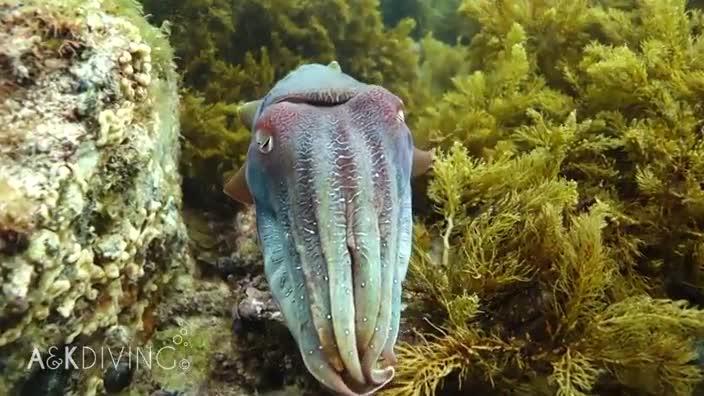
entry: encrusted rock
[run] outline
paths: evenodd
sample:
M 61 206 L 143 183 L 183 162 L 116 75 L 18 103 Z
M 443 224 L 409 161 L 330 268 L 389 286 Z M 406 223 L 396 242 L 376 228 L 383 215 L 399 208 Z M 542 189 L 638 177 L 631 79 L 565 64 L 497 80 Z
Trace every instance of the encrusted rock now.
M 153 326 L 145 323 L 165 283 L 188 259 L 185 228 L 181 216 L 181 194 L 177 163 L 178 143 L 177 78 L 169 55 L 155 53 L 169 48 L 167 40 L 133 11 L 124 16 L 105 13 L 104 5 L 112 1 L 63 2 L 0 0 L 0 357 L 0 394 L 9 394 L 37 376 L 37 370 L 26 369 L 34 347 L 43 355 L 53 346 L 102 343 L 106 333 L 114 339 L 140 340 L 123 329 L 148 332 Z M 129 380 L 128 372 L 121 369 L 107 373 L 85 371 L 77 381 L 76 394 L 102 394 L 106 388 L 121 389 Z M 109 9 L 125 9 L 127 3 Z

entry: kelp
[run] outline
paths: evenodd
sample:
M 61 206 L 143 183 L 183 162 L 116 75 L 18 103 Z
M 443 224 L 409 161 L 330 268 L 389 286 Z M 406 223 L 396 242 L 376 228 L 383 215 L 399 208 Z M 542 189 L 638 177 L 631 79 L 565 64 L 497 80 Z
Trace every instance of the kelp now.
M 456 47 L 471 63 L 469 71 L 452 77 L 453 88 L 421 114 L 414 129 L 441 151 L 427 190 L 441 221 L 420 223 L 416 228 L 414 253 L 406 287 L 412 312 L 422 311 L 429 324 L 418 323 L 419 341 L 400 344 L 398 377 L 385 395 L 430 395 L 485 385 L 495 394 L 569 395 L 610 394 L 690 395 L 704 380 L 697 346 L 704 334 L 704 266 L 702 261 L 704 117 L 702 14 L 697 10 L 687 10 L 685 1 L 464 1 L 459 11 L 469 19 L 479 21 L 482 28 L 467 47 Z

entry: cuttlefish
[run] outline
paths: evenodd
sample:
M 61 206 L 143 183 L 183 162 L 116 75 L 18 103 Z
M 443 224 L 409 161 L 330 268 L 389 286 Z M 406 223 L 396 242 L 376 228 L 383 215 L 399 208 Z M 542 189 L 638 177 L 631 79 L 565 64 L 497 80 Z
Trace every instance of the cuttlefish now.
M 415 148 L 411 133 L 405 122 L 404 103 L 399 97 L 381 86 L 363 83 L 343 72 L 337 63 L 301 65 L 276 83 L 264 97 L 240 106 L 240 118 L 253 132 L 245 163 L 224 185 L 224 192 L 236 201 L 254 205 L 259 243 L 263 253 L 265 274 L 274 299 L 279 306 L 286 324 L 297 344 L 307 369 L 325 387 L 338 394 L 352 396 L 373 394 L 394 378 L 396 360 L 393 349 L 399 332 L 402 284 L 408 268 L 412 239 L 411 178 L 424 173 L 432 167 L 433 153 Z

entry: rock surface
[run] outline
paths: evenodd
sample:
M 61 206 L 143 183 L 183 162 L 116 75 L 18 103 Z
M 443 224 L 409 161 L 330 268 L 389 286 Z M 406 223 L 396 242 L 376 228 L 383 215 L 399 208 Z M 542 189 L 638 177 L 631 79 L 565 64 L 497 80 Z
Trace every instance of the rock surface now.
M 181 191 L 177 163 L 179 147 L 177 80 L 166 39 L 143 19 L 128 0 L 77 2 L 68 0 L 51 2 L 39 1 L 0 1 L 0 394 L 62 394 L 60 389 L 69 382 L 68 374 L 61 370 L 41 370 L 38 363 L 27 369 L 34 348 L 45 356 L 51 346 L 77 345 L 130 344 L 153 333 L 153 312 L 163 288 L 177 268 L 188 264 L 187 236 L 181 214 Z M 127 378 L 118 372 L 105 375 L 97 370 L 93 375 L 81 376 L 80 384 L 72 386 L 80 394 L 102 393 L 106 386 L 119 386 Z

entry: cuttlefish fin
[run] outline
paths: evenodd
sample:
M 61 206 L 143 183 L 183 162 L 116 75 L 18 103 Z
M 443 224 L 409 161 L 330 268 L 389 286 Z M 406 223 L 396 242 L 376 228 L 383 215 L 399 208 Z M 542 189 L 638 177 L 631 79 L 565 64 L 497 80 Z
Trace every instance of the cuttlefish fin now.
M 247 184 L 245 174 L 245 164 L 237 170 L 237 171 L 224 185 L 223 192 L 235 201 L 248 205 L 253 204 L 253 199 Z M 248 128 L 252 128 L 255 115 L 262 101 L 261 99 L 258 100 L 250 101 L 243 104 L 238 107 L 238 115 L 240 120 Z
M 236 201 L 246 205 L 250 205 L 254 203 L 252 196 L 247 184 L 245 174 L 245 167 L 244 165 L 224 184 L 223 192 L 231 198 Z
M 259 100 L 250 101 L 243 104 L 238 107 L 238 114 L 241 121 L 243 123 L 249 128 L 253 128 L 253 121 L 256 114 L 257 110 L 262 102 L 260 98 Z
M 412 177 L 416 177 L 424 174 L 428 172 L 431 168 L 433 164 L 434 158 L 434 150 L 427 151 L 419 149 L 414 146 L 413 155 Z

